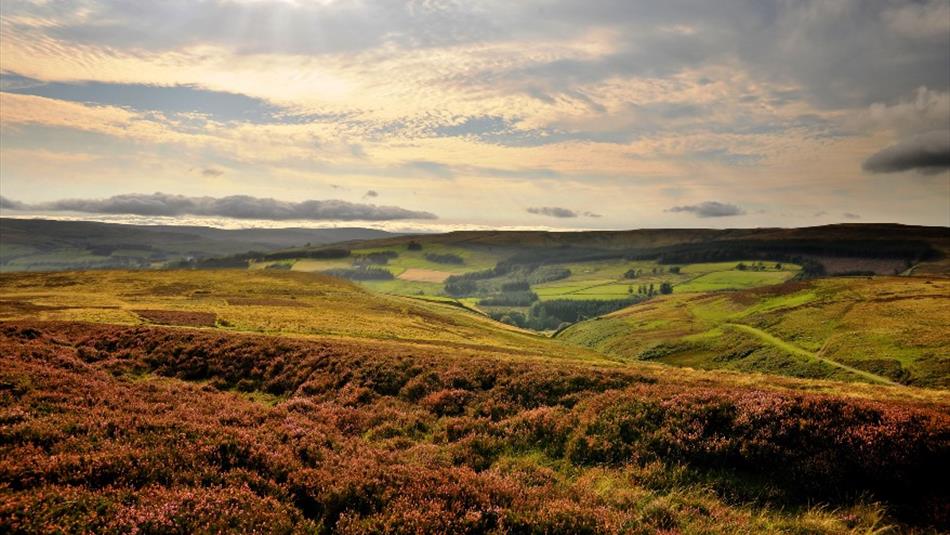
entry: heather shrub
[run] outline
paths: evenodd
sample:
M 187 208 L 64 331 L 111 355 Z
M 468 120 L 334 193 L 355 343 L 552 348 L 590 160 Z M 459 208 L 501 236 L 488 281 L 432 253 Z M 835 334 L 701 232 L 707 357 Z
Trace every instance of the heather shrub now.
M 610 369 L 563 362 L 500 360 L 470 352 L 459 357 L 444 349 L 361 341 L 296 340 L 161 328 L 31 323 L 0 326 L 0 532 L 184 532 L 349 533 L 602 533 L 816 531 L 842 533 L 876 524 L 835 512 L 873 498 L 902 520 L 946 527 L 946 460 L 950 447 L 950 417 L 942 404 L 883 401 L 718 383 L 666 381 L 621 367 Z M 811 525 L 788 513 L 747 509 L 767 502 L 794 510 L 813 500 L 828 505 Z

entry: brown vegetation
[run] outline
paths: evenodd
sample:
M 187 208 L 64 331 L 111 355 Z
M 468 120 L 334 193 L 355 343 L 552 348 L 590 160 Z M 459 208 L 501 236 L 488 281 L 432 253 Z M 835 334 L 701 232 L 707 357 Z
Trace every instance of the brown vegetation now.
M 390 533 L 468 532 L 561 533 L 756 532 L 772 529 L 837 532 L 864 525 L 859 517 L 828 526 L 755 510 L 773 503 L 793 511 L 815 501 L 848 508 L 868 498 L 880 500 L 904 520 L 946 527 L 946 459 L 950 451 L 950 417 L 945 406 L 911 401 L 878 401 L 754 387 L 738 388 L 720 380 L 697 382 L 664 381 L 626 368 L 607 369 L 576 363 L 457 358 L 424 347 L 299 340 L 169 328 L 23 322 L 0 326 L 0 531 L 192 532 L 215 531 Z

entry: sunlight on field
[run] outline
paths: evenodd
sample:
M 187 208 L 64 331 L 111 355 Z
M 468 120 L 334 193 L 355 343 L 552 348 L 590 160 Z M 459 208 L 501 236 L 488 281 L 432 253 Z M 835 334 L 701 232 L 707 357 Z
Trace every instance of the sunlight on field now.
M 942 387 L 950 386 L 950 360 L 945 349 L 950 346 L 950 333 L 946 328 L 950 315 L 950 280 L 897 277 L 853 277 L 824 279 L 727 293 L 669 295 L 648 301 L 595 320 L 579 323 L 565 330 L 559 337 L 625 359 L 644 359 L 703 368 L 718 368 L 776 373 L 805 377 L 827 377 L 861 381 L 860 377 L 822 363 L 821 357 L 901 383 Z M 722 329 L 729 323 L 743 324 L 766 332 L 820 358 L 808 359 L 734 329 Z
M 454 304 L 374 294 L 346 281 L 320 275 L 264 270 L 225 270 L 221 271 L 100 271 L 49 275 L 35 274 L 11 274 L 0 276 L 0 320 L 27 319 L 83 321 L 128 324 L 148 323 L 147 317 L 135 312 L 142 310 L 164 310 L 195 314 L 208 313 L 215 315 L 217 329 L 305 336 L 335 336 L 483 346 L 487 348 L 517 348 L 527 354 L 573 358 L 594 358 L 593 353 L 559 343 L 551 344 L 535 335 L 498 323 Z M 300 306 L 285 306 L 288 301 Z M 401 281 L 383 281 L 383 285 Z M 175 323 L 173 319 L 162 323 Z

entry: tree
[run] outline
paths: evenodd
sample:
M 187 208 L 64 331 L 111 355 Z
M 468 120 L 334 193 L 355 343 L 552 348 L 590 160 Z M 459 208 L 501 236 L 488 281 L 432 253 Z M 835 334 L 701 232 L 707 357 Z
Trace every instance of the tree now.
M 660 286 L 660 293 L 663 294 L 671 294 L 673 291 L 673 287 L 671 283 L 669 282 L 663 282 Z
M 737 263 L 736 269 L 740 271 L 745 271 L 747 268 L 746 264 L 745 264 L 741 262 L 738 265 Z
M 624 278 L 629 279 L 633 279 L 637 278 L 638 272 L 635 268 L 631 268 L 624 273 Z
M 669 268 L 669 272 L 673 274 L 679 274 L 681 269 L 680 266 L 672 266 Z
M 410 240 L 407 245 L 407 249 L 411 251 L 417 251 L 422 250 L 422 244 L 413 240 Z

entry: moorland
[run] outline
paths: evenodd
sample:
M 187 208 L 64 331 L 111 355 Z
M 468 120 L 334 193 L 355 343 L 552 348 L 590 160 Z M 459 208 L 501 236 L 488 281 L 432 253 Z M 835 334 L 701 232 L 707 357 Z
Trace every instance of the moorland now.
M 949 528 L 946 460 L 950 451 L 950 400 L 947 389 L 950 286 L 945 264 L 950 238 L 947 229 L 890 225 L 844 225 L 803 229 L 642 231 L 599 233 L 450 233 L 295 247 L 170 263 L 163 269 L 0 274 L 0 526 L 4 531 L 356 533 L 937 533 Z

